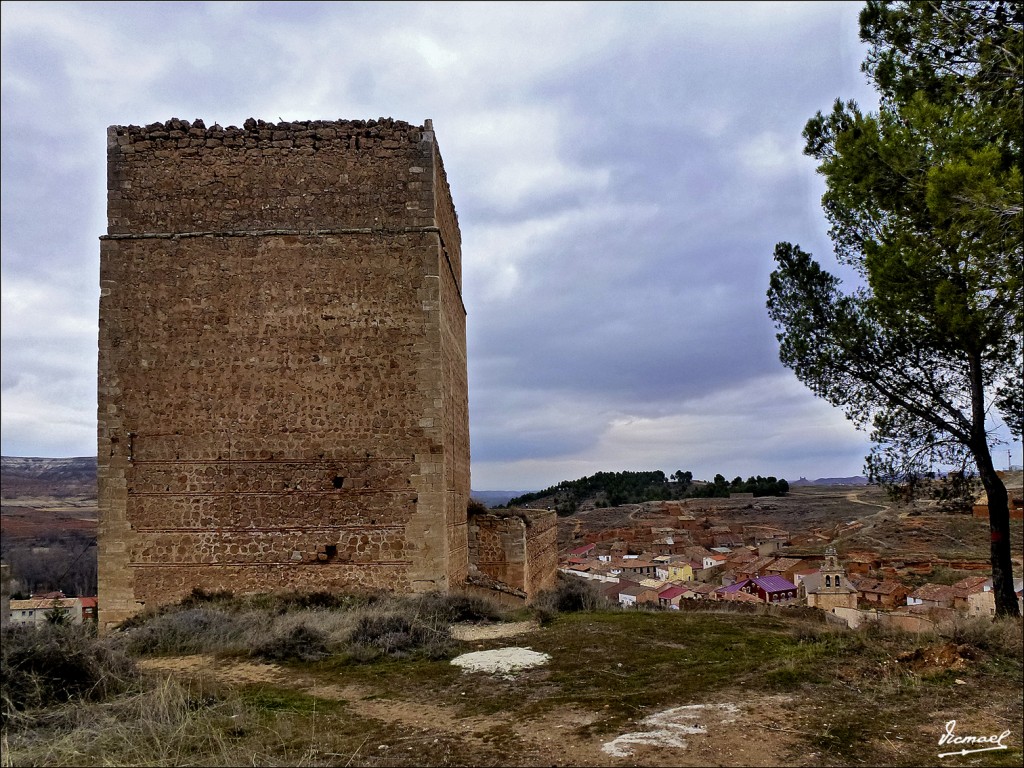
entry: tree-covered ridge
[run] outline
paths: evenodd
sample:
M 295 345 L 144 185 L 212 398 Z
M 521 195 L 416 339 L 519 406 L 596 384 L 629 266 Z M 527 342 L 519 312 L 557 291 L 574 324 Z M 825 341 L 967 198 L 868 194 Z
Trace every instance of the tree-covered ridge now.
M 713 482 L 693 481 L 692 472 L 677 471 L 669 477 L 661 470 L 649 471 L 602 472 L 575 480 L 568 480 L 540 491 L 524 494 L 508 501 L 508 507 L 520 506 L 542 499 L 554 497 L 554 509 L 561 515 L 573 514 L 585 500 L 596 498 L 596 506 L 607 507 L 650 501 L 687 498 L 727 497 L 732 493 L 751 493 L 757 496 L 782 495 L 789 491 L 788 481 L 771 477 L 750 477 L 745 481 L 738 476 L 731 482 L 717 474 Z
M 784 479 L 778 479 L 773 476 L 763 477 L 759 475 L 744 480 L 739 476 L 728 482 L 723 475 L 717 474 L 711 484 L 702 484 L 693 486 L 685 495 L 698 498 L 705 497 L 727 497 L 732 494 L 749 493 L 756 497 L 785 495 L 789 490 L 789 483 Z

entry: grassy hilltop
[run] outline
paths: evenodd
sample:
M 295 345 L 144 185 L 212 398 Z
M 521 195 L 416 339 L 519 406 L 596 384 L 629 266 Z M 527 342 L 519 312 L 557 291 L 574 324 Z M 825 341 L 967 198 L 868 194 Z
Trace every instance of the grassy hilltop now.
M 1019 765 L 1021 758 L 1022 689 L 1021 626 L 1014 623 L 965 620 L 929 635 L 844 630 L 825 623 L 824 614 L 803 609 L 716 605 L 682 612 L 624 611 L 604 604 L 581 582 L 564 582 L 534 607 L 510 614 L 478 598 L 430 595 L 410 598 L 196 596 L 175 607 L 139 619 L 126 631 L 97 640 L 57 626 L 37 633 L 3 630 L 3 765 L 363 765 L 368 766 L 487 765 L 938 765 L 939 739 L 952 719 L 957 735 L 989 735 L 1011 730 L 1006 749 L 941 760 L 950 765 Z M 449 662 L 458 654 L 508 647 L 528 648 L 551 656 L 544 666 L 508 673 L 465 672 Z M 57 676 L 48 671 L 57 657 L 68 660 Z

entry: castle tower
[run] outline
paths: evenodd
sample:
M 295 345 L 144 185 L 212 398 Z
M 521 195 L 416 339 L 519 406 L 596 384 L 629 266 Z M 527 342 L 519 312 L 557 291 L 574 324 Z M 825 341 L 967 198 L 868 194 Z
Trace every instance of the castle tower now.
M 101 238 L 98 428 L 100 532 L 99 598 L 104 626 L 115 625 L 147 605 L 176 601 L 196 588 L 241 592 L 381 589 L 400 591 L 444 590 L 463 583 L 468 569 L 466 512 L 470 486 L 466 338 L 458 221 L 430 120 L 420 127 L 395 120 L 268 123 L 250 119 L 239 129 L 173 119 L 165 123 L 108 128 L 108 233 Z

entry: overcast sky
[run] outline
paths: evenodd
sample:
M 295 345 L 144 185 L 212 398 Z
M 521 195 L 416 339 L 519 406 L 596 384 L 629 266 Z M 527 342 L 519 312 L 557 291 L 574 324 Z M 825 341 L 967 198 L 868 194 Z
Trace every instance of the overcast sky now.
M 393 118 L 417 124 L 432 118 L 462 229 L 469 360 L 472 484 L 477 490 L 536 489 L 599 471 L 690 469 L 695 477 L 769 475 L 788 478 L 859 475 L 870 444 L 839 412 L 816 398 L 782 365 L 764 300 L 776 242 L 795 242 L 834 268 L 820 203 L 823 186 L 800 138 L 806 120 L 841 96 L 875 109 L 875 94 L 858 68 L 866 50 L 857 38 L 859 2 L 527 3 L 185 3 L 2 3 L 2 453 L 9 456 L 95 456 L 99 236 L 105 232 L 106 127 L 179 118 L 239 126 L 247 119 L 284 120 Z

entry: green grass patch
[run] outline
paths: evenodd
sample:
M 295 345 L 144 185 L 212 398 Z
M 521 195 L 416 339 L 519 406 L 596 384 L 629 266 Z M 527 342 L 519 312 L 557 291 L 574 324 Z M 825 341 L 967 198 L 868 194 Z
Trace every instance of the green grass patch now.
M 245 706 L 257 710 L 263 710 L 271 712 L 288 712 L 298 714 L 311 714 L 315 712 L 322 714 L 328 711 L 335 711 L 342 707 L 342 703 L 322 699 L 313 695 L 291 689 L 261 685 L 251 685 L 239 690 L 238 697 Z

